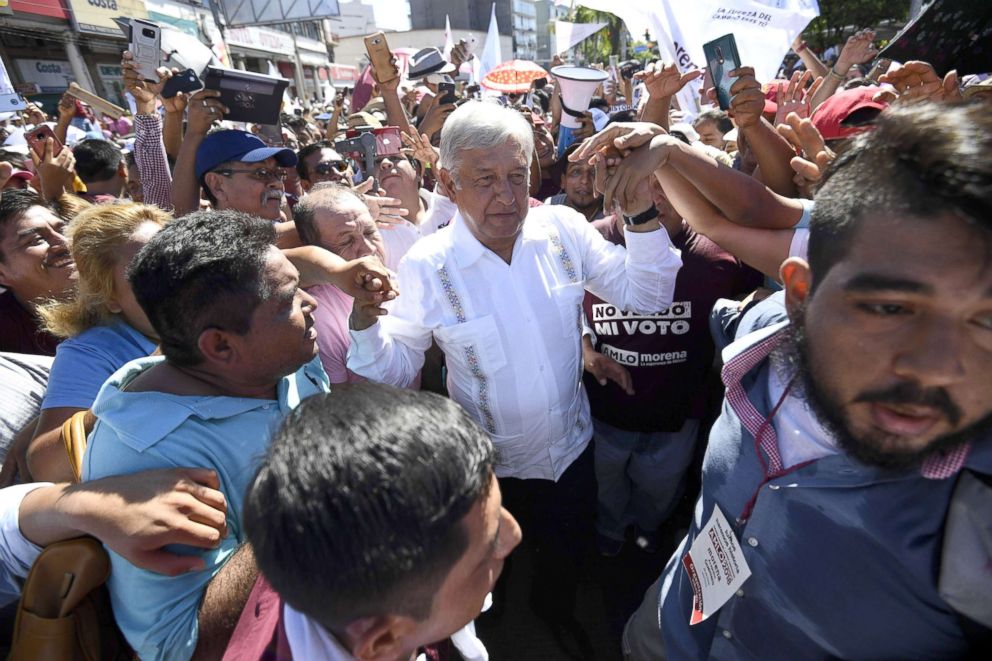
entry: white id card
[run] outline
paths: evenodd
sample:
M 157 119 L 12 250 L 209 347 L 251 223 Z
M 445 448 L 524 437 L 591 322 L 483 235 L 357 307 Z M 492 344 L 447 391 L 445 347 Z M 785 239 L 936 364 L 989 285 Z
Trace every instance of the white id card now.
M 700 530 L 687 554 L 681 560 L 691 584 L 694 594 L 690 625 L 702 622 L 720 609 L 745 582 L 751 573 L 738 542 L 729 523 L 717 505 L 705 527 Z

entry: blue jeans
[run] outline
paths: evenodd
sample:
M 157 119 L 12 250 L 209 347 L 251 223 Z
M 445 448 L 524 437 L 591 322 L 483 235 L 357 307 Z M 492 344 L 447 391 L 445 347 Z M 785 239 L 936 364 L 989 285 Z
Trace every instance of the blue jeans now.
M 597 532 L 617 540 L 623 540 L 626 528 L 633 523 L 645 531 L 654 532 L 668 518 L 682 493 L 684 475 L 692 460 L 699 426 L 699 419 L 687 419 L 678 432 L 633 432 L 621 430 L 594 419 L 595 471 L 598 485 Z

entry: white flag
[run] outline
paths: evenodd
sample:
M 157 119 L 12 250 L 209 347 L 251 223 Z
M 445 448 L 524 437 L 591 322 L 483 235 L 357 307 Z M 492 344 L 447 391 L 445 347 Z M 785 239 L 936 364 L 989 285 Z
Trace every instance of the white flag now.
M 446 13 L 445 34 L 445 42 L 443 52 L 443 56 L 445 60 L 450 61 L 451 52 L 454 46 L 449 18 Z
M 608 23 L 573 23 L 555 20 L 555 35 L 556 45 L 555 52 L 560 55 L 569 50 L 585 39 L 597 32 L 608 25 Z
M 480 82 L 487 73 L 503 62 L 501 51 L 500 40 L 496 16 L 495 3 L 492 4 L 491 18 L 485 44 L 482 55 L 478 59 L 478 69 L 476 75 L 476 80 Z
M 620 4 L 614 0 L 577 0 L 578 4 L 597 10 L 612 13 L 621 18 L 634 38 L 640 38 L 646 29 L 657 43 L 663 59 L 675 62 L 682 72 L 705 67 L 702 44 L 729 33 L 733 33 L 743 65 L 752 66 L 759 81 L 768 82 L 775 78 L 782 60 L 794 39 L 820 11 L 816 0 L 694 0 L 691 4 L 674 0 L 628 0 Z M 702 83 L 698 80 L 687 86 L 678 96 L 680 107 L 693 112 L 698 110 L 698 91 Z

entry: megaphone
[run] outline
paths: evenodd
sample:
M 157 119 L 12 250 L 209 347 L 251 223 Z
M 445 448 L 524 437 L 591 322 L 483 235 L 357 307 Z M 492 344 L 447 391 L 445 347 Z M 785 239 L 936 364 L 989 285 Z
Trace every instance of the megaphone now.
M 551 69 L 551 73 L 558 79 L 561 98 L 562 112 L 559 131 L 558 148 L 559 157 L 574 141 L 573 131 L 581 126 L 577 119 L 589 108 L 589 104 L 596 90 L 609 76 L 607 72 L 595 68 L 574 66 L 556 66 Z

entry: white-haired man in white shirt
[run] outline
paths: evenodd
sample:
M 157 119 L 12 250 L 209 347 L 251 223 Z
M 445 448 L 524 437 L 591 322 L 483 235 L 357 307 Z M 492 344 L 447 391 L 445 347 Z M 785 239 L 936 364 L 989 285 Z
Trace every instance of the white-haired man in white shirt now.
M 449 393 L 490 434 L 496 451 L 496 468 L 507 507 L 522 523 L 525 538 L 538 547 L 531 606 L 558 634 L 578 631 L 573 615 L 578 565 L 586 539 L 591 538 L 595 493 L 590 442 L 592 431 L 588 400 L 582 385 L 582 304 L 585 288 L 622 309 L 645 314 L 669 307 L 681 258 L 658 221 L 654 208 L 627 208 L 627 250 L 604 240 L 582 215 L 565 206 L 528 207 L 528 189 L 534 133 L 520 113 L 491 103 L 469 102 L 450 114 L 442 131 L 439 175 L 458 211 L 451 225 L 417 242 L 398 267 L 404 290 L 387 318 L 379 307 L 356 304 L 350 320 L 349 369 L 365 378 L 406 387 L 423 364 L 425 352 L 434 338 L 446 357 Z

